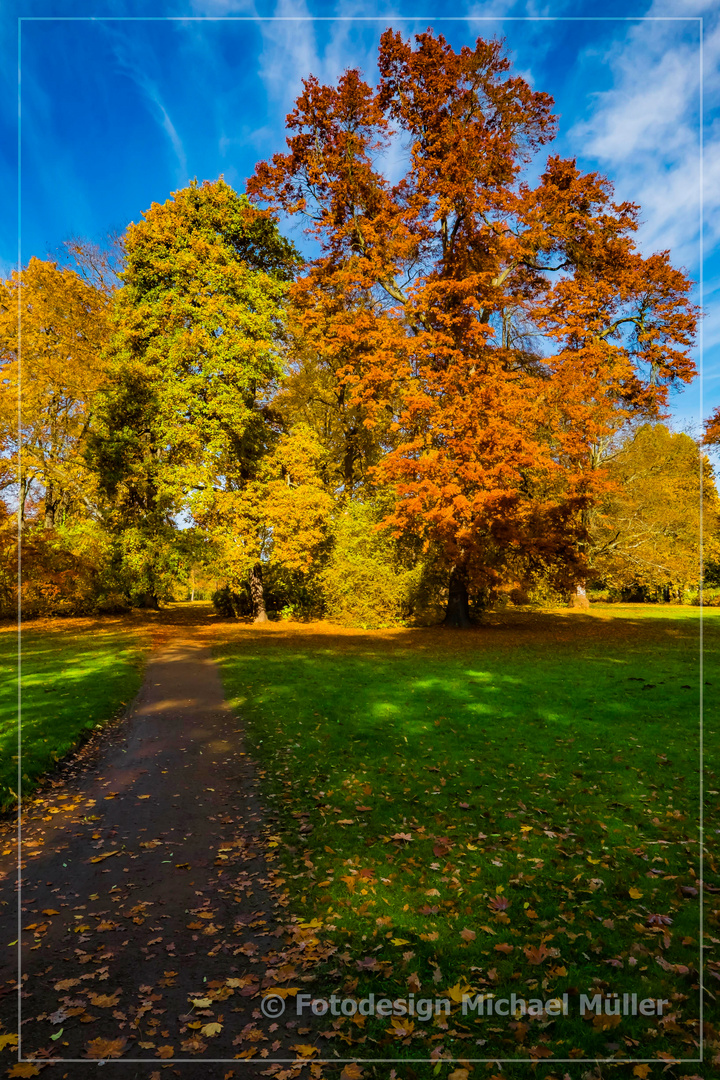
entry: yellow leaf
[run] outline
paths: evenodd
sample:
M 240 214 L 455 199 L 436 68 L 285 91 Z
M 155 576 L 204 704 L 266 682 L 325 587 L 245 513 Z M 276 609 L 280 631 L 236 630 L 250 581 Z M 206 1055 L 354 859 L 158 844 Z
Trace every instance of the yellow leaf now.
M 391 938 L 391 944 L 398 946 L 406 945 L 410 943 L 410 942 L 404 939 L 398 938 Z
M 633 1076 L 640 1078 L 640 1080 L 644 1080 L 649 1076 L 650 1072 L 650 1066 L 647 1064 L 639 1064 L 634 1067 L 633 1072 Z
M 90 861 L 92 863 L 98 863 L 109 857 L 120 854 L 120 852 L 116 850 L 114 851 L 106 852 L 96 857 L 91 858 Z
M 631 887 L 629 891 L 629 896 L 633 899 L 639 899 L 643 896 L 643 892 L 635 887 Z
M 194 1007 L 202 1009 L 210 1007 L 212 1004 L 212 999 L 207 997 L 203 998 L 190 998 L 191 1002 Z
M 8 1046 L 16 1046 L 18 1042 L 18 1036 L 15 1034 L 0 1034 L 0 1050 L 2 1050 Z
M 289 1049 L 296 1051 L 301 1058 L 309 1058 L 318 1053 L 318 1049 L 314 1046 L 310 1044 L 293 1044 Z
M 201 1034 L 207 1037 L 213 1037 L 218 1035 L 222 1030 L 222 1024 L 215 1022 L 211 1022 L 201 1027 Z
M 447 996 L 451 998 L 451 1000 L 457 1003 L 461 1003 L 464 994 L 466 994 L 470 989 L 468 984 L 458 982 L 458 983 L 447 991 Z
M 40 1070 L 31 1063 L 18 1063 L 8 1070 L 7 1075 L 9 1077 L 31 1077 L 40 1075 Z

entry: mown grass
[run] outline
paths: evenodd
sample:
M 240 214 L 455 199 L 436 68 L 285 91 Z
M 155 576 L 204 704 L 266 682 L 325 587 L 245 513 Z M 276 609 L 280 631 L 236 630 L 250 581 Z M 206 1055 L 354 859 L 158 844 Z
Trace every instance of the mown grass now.
M 463 1017 L 457 1005 L 448 1023 L 391 1021 L 335 1022 L 357 1057 L 421 1058 L 440 1053 L 463 1059 L 697 1058 L 698 1054 L 699 870 L 699 623 L 697 609 L 634 607 L 597 609 L 590 615 L 502 615 L 475 631 L 332 632 L 326 628 L 274 627 L 264 632 L 236 629 L 216 649 L 230 701 L 246 721 L 251 749 L 265 770 L 265 795 L 276 810 L 271 829 L 283 852 L 291 911 L 336 937 L 342 963 L 323 975 L 328 993 L 398 997 L 460 996 L 462 989 L 543 1000 L 569 993 L 570 1016 L 536 1021 Z M 579 1017 L 578 994 L 597 992 L 668 1000 L 664 1018 L 624 1017 L 616 1027 Z M 705 761 L 717 763 L 720 612 L 708 611 L 705 620 Z M 708 814 L 717 803 L 718 776 L 708 772 Z M 529 1064 L 504 1065 L 503 1076 L 526 1076 Z M 717 883 L 713 851 L 705 863 L 705 880 Z M 435 1066 L 413 1065 L 417 1076 L 430 1075 Z M 676 1074 L 697 1073 L 689 1064 Z
M 38 779 L 81 742 L 91 730 L 113 718 L 132 700 L 141 682 L 145 647 L 139 631 L 89 620 L 57 621 L 24 627 L 22 638 L 22 797 L 27 797 L 37 785 Z M 18 801 L 18 666 L 17 637 L 14 629 L 4 628 L 0 634 L 0 810 L 7 810 Z

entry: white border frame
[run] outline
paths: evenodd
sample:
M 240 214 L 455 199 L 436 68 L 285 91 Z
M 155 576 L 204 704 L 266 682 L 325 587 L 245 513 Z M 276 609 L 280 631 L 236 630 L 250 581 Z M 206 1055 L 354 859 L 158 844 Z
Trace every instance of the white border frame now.
M 434 23 L 697 23 L 699 31 L 699 147 L 698 304 L 702 311 L 704 302 L 704 23 L 703 15 L 440 15 L 385 15 L 33 15 L 17 17 L 17 272 L 22 271 L 22 23 L 393 23 L 415 23 L 429 19 Z M 703 658 L 704 639 L 702 578 L 699 611 L 699 827 L 698 837 L 699 899 L 699 1057 L 678 1057 L 669 1062 L 657 1057 L 380 1057 L 244 1058 L 228 1057 L 169 1057 L 164 1064 L 261 1065 L 338 1065 L 356 1063 L 360 1065 L 451 1064 L 463 1061 L 475 1065 L 658 1065 L 696 1065 L 704 1063 L 704 899 L 704 771 Z M 22 577 L 21 518 L 17 516 L 17 1048 L 17 1064 L 100 1065 L 163 1065 L 158 1057 L 118 1057 L 101 1061 L 80 1057 L 23 1057 L 22 1020 L 22 808 L 23 804 L 22 775 L 23 746 L 22 741 Z M 22 367 L 22 302 L 18 288 L 17 309 L 18 392 L 17 399 L 18 463 L 22 461 L 21 422 Z M 699 408 L 703 414 L 703 316 L 698 329 L 698 374 Z M 701 475 L 701 550 L 699 564 L 703 568 L 703 451 L 698 462 Z

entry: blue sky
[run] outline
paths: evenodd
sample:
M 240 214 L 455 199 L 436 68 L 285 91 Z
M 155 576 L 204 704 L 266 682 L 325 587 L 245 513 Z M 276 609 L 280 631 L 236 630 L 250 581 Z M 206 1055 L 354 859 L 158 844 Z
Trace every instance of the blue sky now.
M 347 67 L 359 67 L 373 80 L 378 36 L 389 25 L 409 34 L 432 26 L 458 47 L 480 36 L 503 36 L 518 71 L 556 100 L 561 132 L 552 150 L 611 177 L 618 196 L 641 204 L 640 243 L 645 252 L 667 249 L 697 282 L 700 274 L 701 173 L 700 169 L 701 93 L 704 100 L 704 304 L 704 415 L 720 403 L 720 259 L 716 253 L 720 222 L 720 21 L 715 3 L 662 0 L 634 5 L 628 22 L 626 5 L 612 0 L 603 4 L 500 0 L 486 3 L 368 3 L 285 0 L 264 4 L 246 0 L 96 0 L 86 6 L 75 0 L 22 0 L 4 5 L 0 28 L 3 63 L 0 67 L 0 183 L 6 195 L 0 217 L 0 269 L 6 276 L 18 260 L 17 15 L 21 16 L 21 260 L 56 255 L 63 240 L 75 234 L 97 240 L 139 218 L 144 210 L 193 178 L 212 179 L 221 174 L 240 190 L 257 162 L 284 147 L 284 120 L 306 74 L 331 82 Z M 675 427 L 698 430 L 700 381 L 673 401 Z M 701 74 L 699 16 L 703 16 L 704 70 Z M 82 9 L 93 11 L 93 20 L 73 19 Z M 133 20 L 152 13 L 154 20 Z

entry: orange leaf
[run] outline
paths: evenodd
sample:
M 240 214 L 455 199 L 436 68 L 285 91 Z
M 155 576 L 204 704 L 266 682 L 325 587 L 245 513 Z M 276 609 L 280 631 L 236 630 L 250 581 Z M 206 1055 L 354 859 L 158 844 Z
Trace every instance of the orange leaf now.
M 117 1058 L 121 1057 L 125 1051 L 127 1040 L 126 1038 L 111 1039 L 97 1038 L 89 1042 L 86 1047 L 85 1058 L 99 1060 Z

